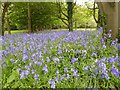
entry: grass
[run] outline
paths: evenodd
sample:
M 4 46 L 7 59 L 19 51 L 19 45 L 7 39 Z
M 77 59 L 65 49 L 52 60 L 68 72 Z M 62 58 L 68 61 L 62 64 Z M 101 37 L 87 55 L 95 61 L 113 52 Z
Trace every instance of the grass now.
M 28 31 L 26 30 L 11 30 L 11 34 L 14 34 L 25 33 Z M 5 34 L 8 34 L 8 31 L 5 31 Z
M 27 33 L 27 30 L 11 30 L 11 34 L 18 34 L 23 33 Z M 76 30 L 97 30 L 94 28 L 79 28 L 77 29 L 73 29 Z M 54 29 L 51 31 L 58 31 L 67 30 L 69 29 Z M 5 31 L 5 34 L 8 34 L 8 31 Z M 45 31 L 50 31 L 50 29 L 49 29 Z

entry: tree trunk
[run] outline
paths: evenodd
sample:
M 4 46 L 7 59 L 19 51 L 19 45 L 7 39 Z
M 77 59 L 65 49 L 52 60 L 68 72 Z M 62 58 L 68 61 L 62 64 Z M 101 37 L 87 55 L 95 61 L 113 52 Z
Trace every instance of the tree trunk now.
M 72 21 L 73 17 L 73 2 L 67 2 L 68 6 L 67 7 L 68 12 L 67 10 L 68 14 L 68 27 L 69 31 L 73 31 L 73 19 Z
M 4 36 L 4 14 L 2 14 L 2 36 Z
M 2 16 L 2 36 L 4 36 L 4 23 L 5 21 L 4 22 L 5 14 L 6 13 L 9 6 L 9 3 L 7 2 L 5 2 L 3 7 Z
M 114 40 L 117 36 L 118 28 L 118 2 L 97 2 L 98 6 L 98 7 L 100 11 L 101 16 L 104 15 L 106 16 L 105 20 L 106 18 L 105 22 L 101 21 L 103 22 L 103 26 L 107 27 L 104 29 L 106 29 L 106 33 L 109 31 L 107 30 L 112 30 L 112 37 Z M 104 18 L 103 16 L 102 18 Z
M 4 21 L 5 17 L 5 13 L 6 13 L 8 8 L 10 4 L 9 2 L 5 2 L 3 6 L 2 15 L 2 36 L 4 36 L 4 27 L 5 19 Z
M 118 9 L 119 7 L 118 12 L 118 43 L 120 43 L 120 2 L 118 2 Z
M 8 34 L 11 34 L 10 24 L 10 20 L 8 19 L 10 19 L 8 13 L 7 16 L 7 26 Z
M 30 4 L 28 2 L 28 33 L 29 33 L 33 32 L 31 30 L 31 15 L 30 8 Z

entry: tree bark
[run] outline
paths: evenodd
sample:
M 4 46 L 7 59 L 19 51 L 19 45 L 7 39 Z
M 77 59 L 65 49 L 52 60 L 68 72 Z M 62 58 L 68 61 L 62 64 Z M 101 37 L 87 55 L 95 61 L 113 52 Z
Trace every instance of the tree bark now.
M 2 17 L 2 36 L 4 36 L 4 26 L 5 20 L 4 22 L 5 14 L 6 13 L 9 6 L 9 3 L 7 2 L 5 2 L 3 6 Z
M 120 43 L 120 2 L 118 2 L 118 43 Z
M 100 14 L 101 16 L 105 15 L 106 17 L 106 18 L 105 22 L 102 21 L 103 26 L 106 26 L 105 30 L 106 28 L 106 30 L 105 34 L 106 32 L 107 34 L 108 30 L 112 30 L 112 37 L 114 40 L 117 36 L 118 28 L 118 2 L 97 2 L 99 10 L 100 10 Z M 103 16 L 102 18 L 104 18 Z
M 61 2 L 57 3 L 58 10 L 59 8 L 59 13 L 58 18 L 60 18 L 64 24 L 66 24 L 69 30 L 69 31 L 73 31 L 73 9 L 75 5 L 73 2 L 69 2 L 69 0 L 67 2 L 67 14 L 64 13 L 61 8 L 61 3 L 59 3 Z M 64 17 L 62 17 L 63 14 Z
M 28 1 L 28 33 L 31 33 L 32 32 L 31 27 L 31 14 L 30 7 L 30 3 Z
M 68 6 L 67 5 L 68 10 L 67 8 L 68 12 L 67 10 L 68 16 L 68 27 L 69 31 L 73 31 L 73 2 L 67 2 Z

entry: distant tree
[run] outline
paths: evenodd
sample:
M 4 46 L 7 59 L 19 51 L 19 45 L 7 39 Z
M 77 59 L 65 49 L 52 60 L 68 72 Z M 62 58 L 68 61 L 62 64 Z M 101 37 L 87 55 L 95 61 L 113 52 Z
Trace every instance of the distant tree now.
M 66 14 L 62 9 L 62 5 L 64 5 L 64 3 L 58 2 L 57 4 L 59 13 L 58 17 L 62 20 L 62 22 L 66 24 L 69 30 L 69 31 L 73 31 L 73 12 L 74 6 L 77 4 L 73 2 L 73 0 L 70 2 L 68 0 L 66 1 L 67 7 L 65 10 L 68 12 Z
M 28 33 L 31 33 L 32 32 L 31 27 L 31 12 L 30 7 L 30 3 L 28 1 Z

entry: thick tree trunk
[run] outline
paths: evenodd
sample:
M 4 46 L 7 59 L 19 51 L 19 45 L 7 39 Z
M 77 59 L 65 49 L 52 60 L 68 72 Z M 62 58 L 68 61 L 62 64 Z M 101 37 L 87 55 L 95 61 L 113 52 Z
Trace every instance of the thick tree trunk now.
M 112 37 L 114 40 L 117 36 L 118 28 L 118 2 L 97 2 L 99 10 L 100 10 L 100 14 L 103 15 L 107 16 L 106 17 L 106 20 L 104 24 L 103 22 L 103 26 L 107 25 L 106 26 L 106 32 L 108 32 L 108 30 L 112 30 Z
M 120 43 L 120 2 L 118 2 L 118 43 Z
M 69 31 L 73 31 L 73 19 L 72 21 L 73 17 L 73 2 L 67 2 L 68 6 L 67 5 L 68 9 L 67 7 L 68 13 L 68 27 Z
M 28 33 L 31 33 L 32 32 L 31 27 L 31 15 L 30 8 L 30 4 L 28 2 Z
M 106 20 L 106 27 L 107 31 L 110 30 L 112 30 L 112 37 L 114 40 L 117 36 L 118 28 L 118 4 L 116 1 L 115 6 L 111 6 L 110 3 L 107 2 L 106 4 L 104 1 L 103 5 L 104 11 L 107 11 L 105 13 L 107 17 Z M 112 4 L 114 4 L 113 2 Z

